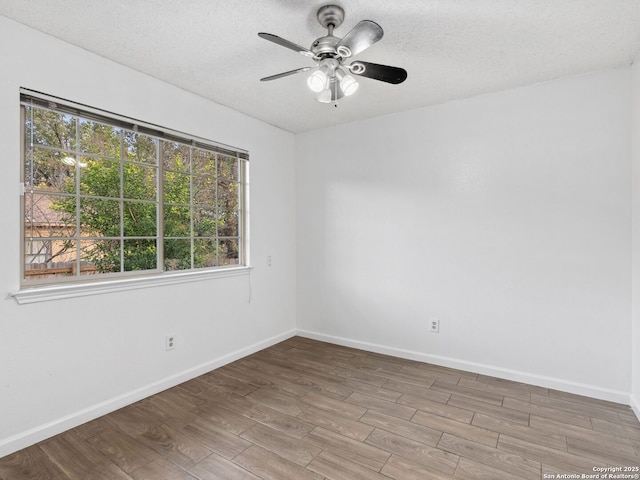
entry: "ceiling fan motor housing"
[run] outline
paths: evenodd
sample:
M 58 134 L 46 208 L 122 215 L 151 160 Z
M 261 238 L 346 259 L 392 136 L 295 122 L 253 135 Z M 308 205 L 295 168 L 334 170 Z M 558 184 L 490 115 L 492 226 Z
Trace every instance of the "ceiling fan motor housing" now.
M 341 39 L 332 35 L 327 35 L 319 38 L 314 41 L 310 48 L 311 52 L 313 53 L 315 58 L 319 58 L 336 57 L 336 46 Z

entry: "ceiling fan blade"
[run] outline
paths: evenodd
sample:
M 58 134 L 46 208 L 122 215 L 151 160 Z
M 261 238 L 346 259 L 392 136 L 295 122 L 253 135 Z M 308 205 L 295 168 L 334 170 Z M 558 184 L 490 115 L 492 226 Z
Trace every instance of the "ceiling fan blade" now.
M 297 69 L 293 70 L 270 76 L 266 77 L 260 79 L 260 81 L 268 81 L 277 79 L 281 78 L 298 73 L 305 72 L 313 68 L 314 67 L 304 67 Z
M 349 66 L 351 73 L 357 75 L 393 84 L 399 84 L 406 80 L 407 76 L 407 72 L 402 68 L 384 65 L 361 61 L 351 62 Z
M 354 56 L 368 48 L 383 37 L 383 29 L 375 22 L 368 20 L 361 21 L 350 31 L 346 35 L 336 46 L 338 53 L 344 57 Z
M 261 32 L 257 34 L 262 38 L 284 47 L 288 48 L 308 57 L 313 57 L 313 53 L 309 50 L 285 39 L 273 34 Z

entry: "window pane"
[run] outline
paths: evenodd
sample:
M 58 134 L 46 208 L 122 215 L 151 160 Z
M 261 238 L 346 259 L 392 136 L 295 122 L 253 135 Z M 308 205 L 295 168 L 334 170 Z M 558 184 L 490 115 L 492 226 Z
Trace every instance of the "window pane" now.
M 164 169 L 168 171 L 173 171 L 190 172 L 190 147 L 182 144 L 163 141 L 161 144 L 163 159 Z
M 163 185 L 165 202 L 170 203 L 189 205 L 191 203 L 190 184 L 190 176 L 187 174 L 182 174 L 168 171 L 164 173 L 164 183 Z
M 124 270 L 127 271 L 152 270 L 157 268 L 157 253 L 156 240 L 124 240 Z
M 164 241 L 164 268 L 166 271 L 175 270 L 191 269 L 191 242 L 189 239 L 181 240 L 172 239 Z
M 25 207 L 24 213 L 25 231 L 25 238 L 54 237 L 67 237 L 75 235 L 75 198 L 41 194 L 42 193 L 25 193 L 24 199 Z
M 124 198 L 133 199 L 155 200 L 157 197 L 157 169 L 154 167 L 147 167 L 135 164 L 125 164 L 123 167 L 123 174 L 124 178 L 123 191 Z
M 123 141 L 126 154 L 128 160 L 147 164 L 157 165 L 157 149 L 158 141 L 151 137 L 130 131 L 123 131 Z
M 80 180 L 80 193 L 86 195 L 116 198 L 120 198 L 120 162 L 96 158 L 90 158 L 82 157 L 79 164 Z
M 79 119 L 78 126 L 80 138 L 80 151 L 88 153 L 113 158 L 121 158 L 121 130 L 118 128 L 82 119 Z
M 129 237 L 133 236 L 140 237 L 155 237 L 157 234 L 157 209 L 155 204 L 149 203 L 125 201 L 123 205 L 123 218 L 124 236 Z
M 36 268 L 41 265 L 45 266 L 46 264 L 50 262 L 52 257 L 53 245 L 51 240 L 28 240 L 25 241 L 25 270 Z
M 218 155 L 218 175 L 220 178 L 224 178 L 236 181 L 239 179 L 239 166 L 238 161 L 235 157 L 231 157 L 223 155 Z
M 57 113 L 42 109 L 27 107 L 25 111 L 25 135 L 27 144 L 40 145 L 52 147 L 65 150 L 73 151 L 76 147 L 76 118 L 66 114 Z
M 214 267 L 218 265 L 217 252 L 217 242 L 214 237 L 209 239 L 194 239 L 194 268 L 199 268 Z
M 216 154 L 212 152 L 204 151 L 206 150 L 193 149 L 192 155 L 193 169 L 193 175 L 201 175 L 216 176 Z
M 237 238 L 235 239 L 221 239 L 219 242 L 219 266 L 228 265 L 235 265 L 239 264 L 239 242 Z
M 235 237 L 239 236 L 239 212 L 234 210 L 229 210 L 227 211 L 220 211 L 219 216 L 218 235 L 222 237 Z
M 217 200 L 217 205 L 219 208 L 230 209 L 237 209 L 239 206 L 239 186 L 238 182 L 218 181 Z
M 32 188 L 39 191 L 75 193 L 75 159 L 68 154 L 60 151 L 55 151 L 38 147 L 29 150 L 26 160 L 24 184 L 27 189 Z
M 205 176 L 200 177 L 196 176 L 193 179 L 193 203 L 196 205 L 207 205 L 211 206 L 215 205 L 216 199 L 216 189 L 217 187 L 215 177 Z
M 76 245 L 74 241 L 70 240 L 27 240 L 25 243 L 25 278 L 29 280 L 70 276 L 75 273 Z
M 165 205 L 164 210 L 164 237 L 187 237 L 191 236 L 191 211 L 190 207 L 170 205 Z
M 80 220 L 82 228 L 80 235 L 84 237 L 115 237 L 120 236 L 120 226 L 121 222 L 120 215 L 120 202 L 116 200 L 108 200 L 92 198 L 82 198 L 80 201 Z
M 81 243 L 81 274 L 104 273 L 121 272 L 120 240 L 83 240 Z
M 194 237 L 215 237 L 218 223 L 215 210 L 210 208 L 198 208 L 194 210 Z

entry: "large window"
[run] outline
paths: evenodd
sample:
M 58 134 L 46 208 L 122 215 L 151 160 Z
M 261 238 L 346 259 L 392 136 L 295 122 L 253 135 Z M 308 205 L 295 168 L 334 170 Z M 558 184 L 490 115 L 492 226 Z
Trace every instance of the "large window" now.
M 23 218 L 23 286 L 200 269 L 215 269 L 246 265 L 246 183 L 248 154 L 242 151 L 114 115 L 46 97 L 23 93 L 21 99 L 23 126 L 23 181 L 24 185 Z

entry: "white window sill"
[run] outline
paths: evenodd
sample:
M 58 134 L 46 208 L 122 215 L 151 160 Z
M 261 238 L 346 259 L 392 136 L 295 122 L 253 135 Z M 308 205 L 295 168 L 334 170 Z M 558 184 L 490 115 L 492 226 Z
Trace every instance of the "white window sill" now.
M 27 288 L 10 294 L 18 304 L 26 304 L 64 299 L 144 288 L 169 285 L 249 274 L 252 267 L 242 266 L 211 270 L 192 271 L 144 277 L 131 278 L 63 285 Z

